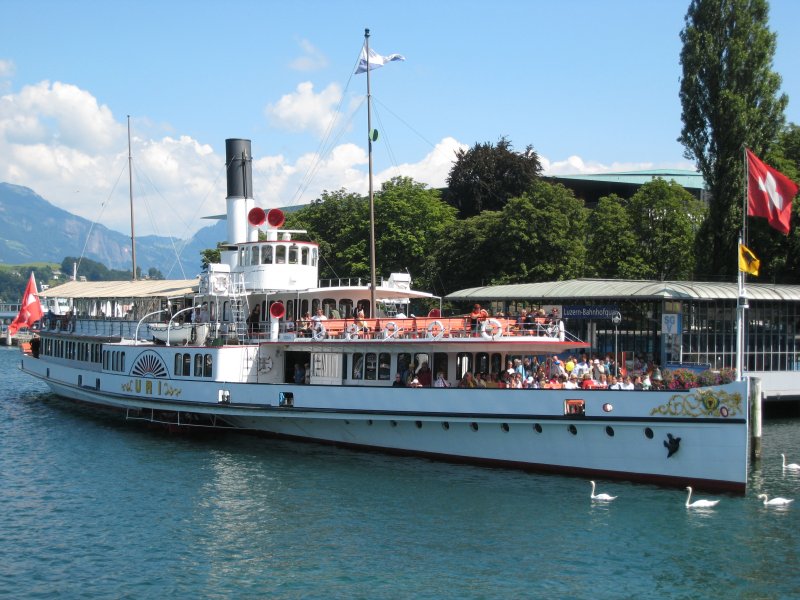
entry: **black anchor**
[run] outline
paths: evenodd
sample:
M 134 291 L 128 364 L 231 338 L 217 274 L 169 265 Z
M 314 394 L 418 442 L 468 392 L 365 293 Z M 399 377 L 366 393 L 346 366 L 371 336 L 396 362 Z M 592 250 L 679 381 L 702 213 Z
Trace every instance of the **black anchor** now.
M 671 433 L 667 433 L 667 440 L 663 442 L 664 446 L 668 449 L 668 454 L 667 458 L 671 457 L 674 454 L 679 451 L 681 439 L 680 437 L 674 437 Z

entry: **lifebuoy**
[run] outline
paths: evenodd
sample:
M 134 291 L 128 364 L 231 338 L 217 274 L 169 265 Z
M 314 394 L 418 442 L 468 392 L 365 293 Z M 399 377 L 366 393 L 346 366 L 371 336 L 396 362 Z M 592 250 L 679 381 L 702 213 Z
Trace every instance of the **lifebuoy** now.
M 346 327 L 346 339 L 350 340 L 356 338 L 361 330 L 361 328 L 357 323 L 352 323 Z
M 384 339 L 392 339 L 396 336 L 399 331 L 399 328 L 396 323 L 392 322 L 387 322 L 383 329 Z
M 486 339 L 495 339 L 501 336 L 503 331 L 502 325 L 497 319 L 491 318 L 482 322 L 481 331 L 481 335 Z
M 427 334 L 429 338 L 436 340 L 440 339 L 444 334 L 445 330 L 443 325 L 439 319 L 430 323 L 427 328 Z
M 326 330 L 324 325 L 319 321 L 317 321 L 313 329 L 312 335 L 313 339 L 318 341 L 324 339 L 326 336 Z

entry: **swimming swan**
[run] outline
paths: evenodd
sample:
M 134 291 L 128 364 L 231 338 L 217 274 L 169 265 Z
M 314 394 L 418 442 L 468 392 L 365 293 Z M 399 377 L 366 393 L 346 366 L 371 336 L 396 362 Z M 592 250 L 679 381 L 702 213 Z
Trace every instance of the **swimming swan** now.
M 617 498 L 617 496 L 611 496 L 607 494 L 603 493 L 599 494 L 595 494 L 595 481 L 590 481 L 592 487 L 592 491 L 589 497 L 593 500 L 600 501 L 611 501 Z
M 776 497 L 769 501 L 767 494 L 759 494 L 758 497 L 759 499 L 764 498 L 764 506 L 785 506 L 789 504 L 795 500 L 789 499 L 780 497 Z
M 685 487 L 689 493 L 685 505 L 688 508 L 710 508 L 716 506 L 719 502 L 719 500 L 709 500 L 701 499 L 694 502 L 690 502 L 693 490 L 690 486 Z
M 785 454 L 781 454 L 783 465 L 782 463 L 783 469 L 796 470 L 800 470 L 800 465 L 796 463 L 792 463 L 788 464 L 786 462 Z

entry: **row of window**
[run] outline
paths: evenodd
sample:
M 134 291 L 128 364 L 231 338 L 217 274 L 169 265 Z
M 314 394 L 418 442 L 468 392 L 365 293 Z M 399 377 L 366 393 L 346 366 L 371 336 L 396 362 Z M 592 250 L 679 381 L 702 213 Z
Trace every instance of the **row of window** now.
M 175 355 L 174 366 L 174 376 L 192 376 L 192 365 L 194 368 L 194 377 L 198 377 L 211 378 L 213 373 L 213 358 L 211 354 L 196 353 L 193 355 L 190 353 L 179 353 Z
M 503 355 L 499 353 L 480 353 L 461 352 L 456 355 L 456 373 L 450 373 L 449 364 L 449 358 L 447 353 L 433 353 L 431 363 L 431 355 L 427 353 L 398 353 L 395 357 L 395 372 L 405 378 L 412 369 L 415 374 L 426 364 L 434 376 L 440 371 L 448 378 L 452 376 L 459 380 L 468 372 L 489 374 L 501 372 L 505 363 Z M 352 353 L 352 369 L 349 376 L 351 380 L 389 380 L 392 376 L 392 358 L 390 353 Z M 522 359 L 522 355 L 510 355 L 505 356 L 505 361 L 512 361 L 517 358 Z M 343 372 L 347 373 L 346 365 Z
M 121 372 L 125 372 L 125 352 L 120 350 L 105 350 L 103 353 L 103 369 Z
M 299 244 L 295 242 L 289 243 L 272 243 L 263 244 L 241 247 L 238 258 L 240 266 L 250 266 L 262 264 L 299 264 L 316 267 L 318 259 L 318 247 Z
M 40 352 L 44 355 L 73 360 L 78 360 L 86 362 L 100 363 L 101 359 L 101 351 L 102 345 L 98 342 L 87 342 L 71 340 L 55 339 L 44 336 Z

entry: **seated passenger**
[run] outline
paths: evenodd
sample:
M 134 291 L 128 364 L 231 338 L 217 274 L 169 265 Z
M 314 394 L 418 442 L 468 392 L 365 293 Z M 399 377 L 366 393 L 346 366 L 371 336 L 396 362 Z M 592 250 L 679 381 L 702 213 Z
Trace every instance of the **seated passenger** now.
M 471 372 L 466 372 L 459 382 L 458 387 L 465 389 L 473 389 L 477 386 Z
M 434 387 L 441 388 L 449 388 L 450 385 L 442 371 L 438 371 L 436 379 L 434 383 Z

